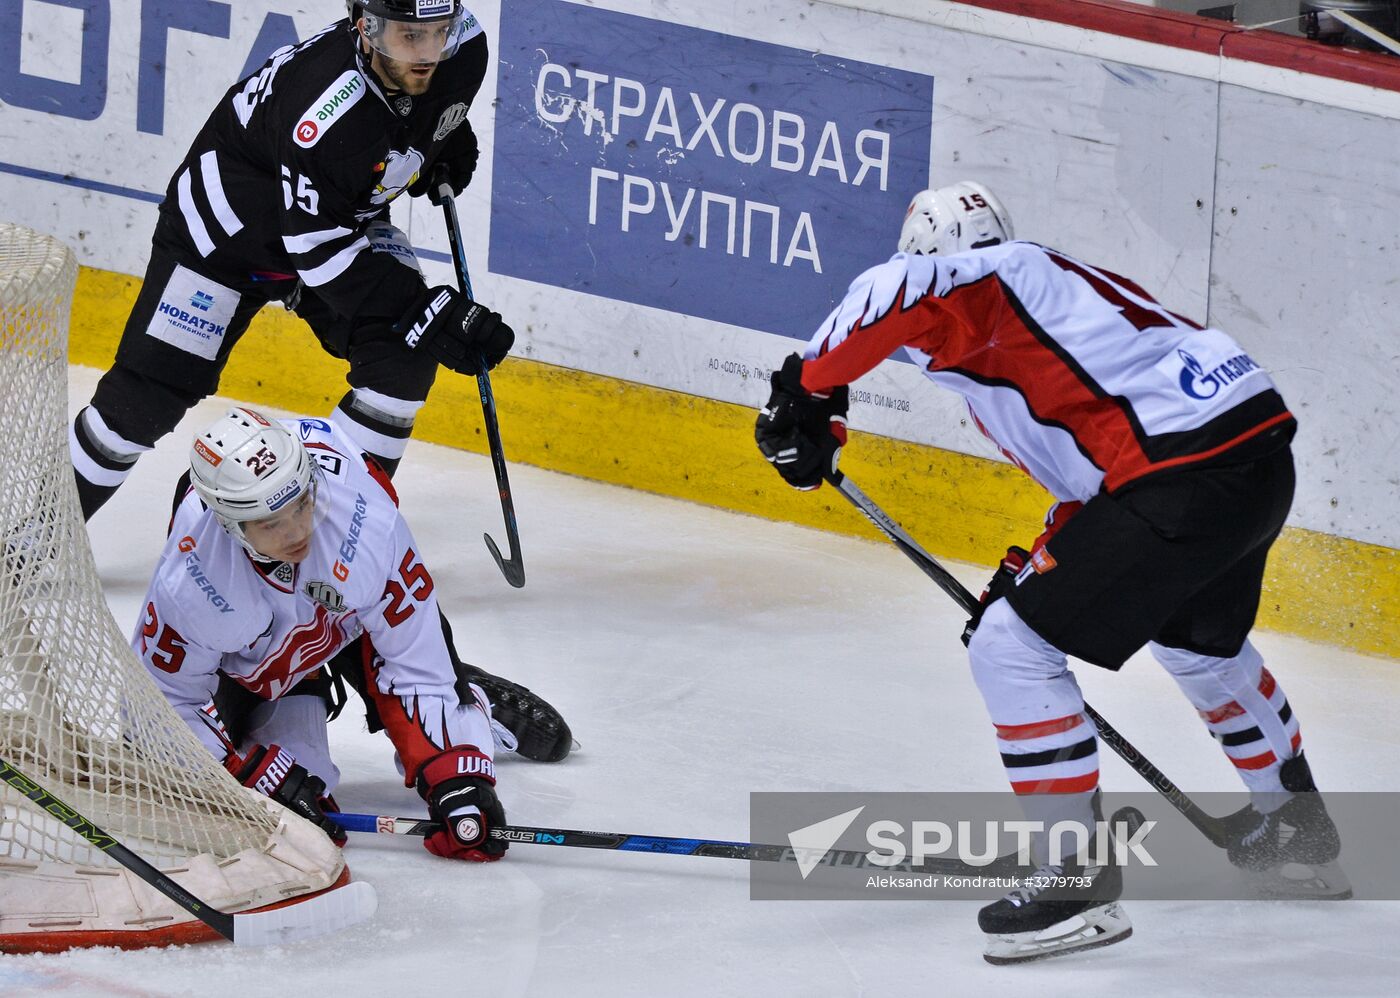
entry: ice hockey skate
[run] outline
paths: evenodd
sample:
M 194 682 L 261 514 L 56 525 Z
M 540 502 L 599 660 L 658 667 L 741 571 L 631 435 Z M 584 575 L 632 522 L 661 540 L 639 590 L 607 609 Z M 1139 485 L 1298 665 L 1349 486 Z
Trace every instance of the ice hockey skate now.
M 1123 888 L 1122 867 L 1115 862 L 1113 845 L 1104 857 L 1095 838 L 1084 851 L 1085 863 L 1074 858 L 1058 864 L 1044 864 L 1022 880 L 1021 886 L 979 911 L 979 927 L 988 935 L 984 957 L 990 964 L 1001 965 L 1029 962 L 1110 945 L 1128 938 L 1132 932 L 1131 921 L 1118 902 Z M 1113 824 L 1133 828 L 1142 820 L 1138 812 L 1123 808 L 1113 816 Z M 1095 819 L 1099 819 L 1099 797 L 1094 800 Z
M 1024 879 L 1023 885 L 979 911 L 979 926 L 988 937 L 984 958 L 995 966 L 1028 962 L 1110 945 L 1130 937 L 1132 930 L 1131 921 L 1118 902 L 1122 889 L 1122 869 L 1115 865 L 1081 865 L 1072 862 L 1059 865 L 1044 865 Z
M 459 676 L 481 687 L 491 702 L 493 722 L 501 725 L 515 738 L 515 753 L 534 761 L 545 762 L 562 762 L 577 746 L 569 726 L 557 709 L 527 688 L 463 662 L 459 667 Z
M 1352 885 L 1336 861 L 1341 849 L 1338 832 L 1315 785 L 1306 758 L 1301 754 L 1283 762 L 1279 775 L 1285 789 L 1294 795 L 1278 809 L 1263 815 L 1251 805 L 1225 818 L 1230 835 L 1226 850 L 1231 863 L 1242 870 L 1247 880 L 1261 896 L 1274 898 L 1342 900 L 1352 897 Z

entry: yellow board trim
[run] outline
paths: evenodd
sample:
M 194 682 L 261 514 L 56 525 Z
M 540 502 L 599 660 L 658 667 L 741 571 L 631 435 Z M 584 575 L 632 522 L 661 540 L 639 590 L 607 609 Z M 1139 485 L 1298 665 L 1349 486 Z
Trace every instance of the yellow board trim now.
M 880 536 L 851 506 L 828 489 L 803 494 L 785 487 L 758 454 L 752 442 L 753 410 L 740 406 L 512 357 L 493 374 L 505 450 L 511 461 L 783 521 L 869 538 Z M 934 555 L 973 563 L 994 564 L 1010 543 L 1027 544 L 1038 533 L 1049 499 L 1039 487 L 1009 465 L 869 434 L 853 433 L 841 466 Z M 1259 621 L 1262 627 L 1374 654 L 1400 658 L 1400 550 L 1299 528 L 1287 528 L 1272 552 Z M 307 414 L 327 414 L 343 394 L 345 364 L 323 353 L 301 320 L 274 306 L 258 314 L 224 371 L 220 394 Z M 83 267 L 71 322 L 70 362 L 107 369 L 141 283 L 138 278 Z M 415 427 L 415 438 L 479 453 L 488 451 L 474 380 L 443 372 Z

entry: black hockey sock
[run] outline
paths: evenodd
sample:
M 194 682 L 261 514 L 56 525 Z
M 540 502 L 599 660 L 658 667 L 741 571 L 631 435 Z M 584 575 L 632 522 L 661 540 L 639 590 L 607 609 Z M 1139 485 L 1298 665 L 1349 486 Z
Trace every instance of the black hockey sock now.
M 88 520 L 114 495 L 134 467 L 139 454 L 120 455 L 98 441 L 83 416 L 88 410 L 84 409 L 74 419 L 71 453 L 74 475 L 84 520 Z
M 93 515 L 119 490 L 120 484 L 106 486 L 98 485 L 88 481 L 80 474 L 75 471 L 74 476 L 84 521 L 90 520 Z

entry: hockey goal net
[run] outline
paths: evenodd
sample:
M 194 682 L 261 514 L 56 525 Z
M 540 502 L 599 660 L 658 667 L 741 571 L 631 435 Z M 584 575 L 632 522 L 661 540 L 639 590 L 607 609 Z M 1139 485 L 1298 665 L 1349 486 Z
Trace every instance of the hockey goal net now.
M 67 440 L 67 325 L 78 268 L 73 254 L 61 243 L 17 225 L 0 223 L 0 758 L 176 880 L 195 896 L 223 911 L 245 911 L 330 889 L 349 878 L 339 851 L 319 830 L 233 780 L 167 704 L 124 639 L 104 600 L 73 483 Z M 0 952 L 55 951 L 83 945 L 147 946 L 215 939 L 214 933 L 5 782 L 0 781 Z

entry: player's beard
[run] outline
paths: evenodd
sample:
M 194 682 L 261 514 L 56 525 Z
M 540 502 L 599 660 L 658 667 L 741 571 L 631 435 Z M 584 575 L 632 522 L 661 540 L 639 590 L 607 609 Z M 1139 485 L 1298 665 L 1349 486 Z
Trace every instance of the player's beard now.
M 410 96 L 419 96 L 426 92 L 437 67 L 435 63 L 431 65 L 395 61 L 377 52 L 372 66 L 390 87 Z M 420 66 L 429 70 L 426 74 L 419 74 L 412 71 Z

